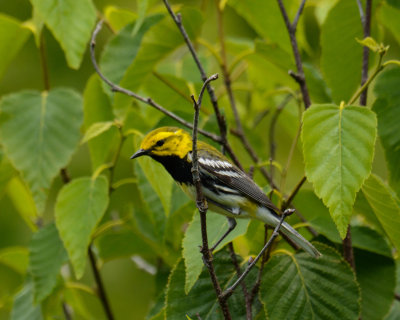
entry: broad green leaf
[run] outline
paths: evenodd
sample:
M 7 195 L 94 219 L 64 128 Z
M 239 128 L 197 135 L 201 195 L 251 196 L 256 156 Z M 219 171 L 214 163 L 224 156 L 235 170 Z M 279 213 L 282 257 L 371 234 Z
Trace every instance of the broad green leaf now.
M 197 319 L 197 312 L 202 319 L 205 320 L 223 319 L 223 318 L 209 274 L 205 267 L 197 281 L 188 295 L 185 292 L 185 265 L 181 259 L 170 274 L 167 290 L 166 299 L 165 320 L 185 319 L 188 316 L 193 319 Z M 221 251 L 214 256 L 213 262 L 218 279 L 222 288 L 226 288 L 230 284 L 237 278 L 236 273 L 229 254 Z M 228 307 L 234 319 L 246 319 L 245 304 L 242 291 L 238 287 L 228 301 Z M 253 269 L 245 280 L 248 287 L 254 282 L 257 274 L 257 269 Z M 260 305 L 257 300 L 253 309 L 253 314 L 257 314 L 260 309 Z M 201 260 L 198 264 L 202 264 Z
M 266 265 L 263 273 L 260 291 L 260 297 L 265 309 L 268 319 L 324 319 L 358 319 L 360 311 L 360 290 L 355 275 L 349 266 L 336 251 L 325 245 L 315 243 L 316 248 L 322 253 L 321 259 L 316 259 L 303 252 L 295 254 L 285 251 L 281 254 L 273 255 Z
M 146 178 L 157 195 L 161 202 L 164 212 L 167 217 L 170 213 L 171 205 L 171 200 L 172 188 L 173 180 L 163 166 L 155 161 L 149 157 L 141 157 L 141 158 L 133 160 L 138 162 Z M 151 211 L 155 208 L 150 208 Z
M 52 223 L 41 229 L 36 233 L 33 236 L 29 246 L 29 269 L 33 279 L 35 302 L 40 303 L 52 292 L 56 285 L 59 272 L 61 267 L 68 259 L 67 253 L 59 236 L 54 223 Z
M 305 218 L 311 227 L 334 243 L 342 244 L 342 241 L 336 228 L 334 223 L 330 217 L 329 211 L 311 190 L 301 190 L 294 201 L 294 205 Z M 368 227 L 362 226 L 351 226 L 352 238 L 352 243 L 353 247 L 365 250 L 385 256 L 390 257 L 392 256 L 391 250 L 386 242 L 378 232 Z M 362 192 L 360 191 L 357 195 L 357 200 Z
M 152 28 L 145 36 L 135 59 L 129 67 L 120 83 L 122 87 L 135 91 L 137 90 L 151 73 L 157 64 L 168 55 L 184 43 L 181 35 L 175 24 L 169 16 L 165 16 L 163 20 Z M 183 24 L 193 42 L 201 29 L 202 21 L 202 17 L 199 11 L 192 9 L 186 9 L 181 11 L 182 15 Z M 128 108 L 130 107 L 132 98 L 124 95 L 116 95 L 114 99 L 114 105 L 115 111 L 119 117 L 124 117 Z
M 14 168 L 12 166 L 10 162 L 4 154 L 0 144 L 0 199 L 2 196 L 3 192 L 7 186 L 10 180 L 15 176 L 16 172 Z
M 227 3 L 236 11 L 238 15 L 242 16 L 257 33 L 262 37 L 272 43 L 278 43 L 282 49 L 289 53 L 291 53 L 290 39 L 279 8 L 277 1 L 265 1 L 257 0 L 248 2 L 237 0 L 231 0 Z
M 400 1 L 398 0 L 386 0 L 387 3 L 393 7 L 396 8 L 400 9 Z
M 105 10 L 104 9 L 104 14 L 105 18 L 110 26 L 116 31 L 114 32 L 118 32 L 124 27 L 128 24 L 131 23 L 137 19 L 137 15 L 136 13 L 126 9 L 117 7 L 110 5 L 112 6 L 107 6 Z
M 332 98 L 329 90 L 319 70 L 314 66 L 308 63 L 303 63 L 304 71 L 311 100 L 315 103 L 328 103 L 332 102 Z
M 87 131 L 93 124 L 100 122 L 111 122 L 114 118 L 111 105 L 107 95 L 103 92 L 102 83 L 97 74 L 90 76 L 85 89 L 83 97 L 84 101 L 84 125 Z M 93 171 L 101 165 L 106 162 L 113 146 L 117 144 L 117 128 L 112 128 L 98 137 L 94 138 L 88 142 L 90 152 Z
M 376 136 L 376 116 L 372 111 L 366 108 L 354 106 L 340 107 L 332 105 L 313 105 L 304 114 L 303 118 L 302 137 L 306 177 L 313 184 L 315 192 L 323 201 L 328 208 L 342 238 L 346 235 L 347 226 L 351 216 L 356 194 L 360 189 L 363 182 L 368 176 L 371 170 Z
M 183 257 L 185 264 L 186 275 L 185 279 L 185 293 L 188 294 L 198 279 L 203 269 L 202 256 L 199 249 L 202 244 L 201 230 L 200 215 L 196 209 L 196 211 L 187 229 L 182 243 L 183 251 Z M 210 247 L 227 231 L 229 226 L 227 218 L 225 216 L 209 211 L 207 212 L 207 228 L 208 242 Z M 239 236 L 245 234 L 250 220 L 244 219 L 237 219 L 237 226 L 221 243 L 216 249 L 217 252 L 219 250 L 224 246 Z
M 388 164 L 390 175 L 390 183 L 399 196 L 400 194 L 400 134 L 400 94 L 398 89 L 400 85 L 400 68 L 394 68 L 383 72 L 376 81 L 374 91 L 377 98 L 373 106 L 373 110 L 376 112 L 378 119 L 378 133 L 385 151 L 385 157 Z
M 393 198 L 393 194 L 389 187 L 385 185 L 379 177 L 373 174 L 371 174 L 369 178 L 364 183 L 362 190 L 368 202 L 372 208 L 386 233 L 388 237 L 396 248 L 400 249 L 400 208 L 398 202 Z
M 100 67 L 105 76 L 113 82 L 118 84 L 123 77 L 129 66 L 135 58 L 140 48 L 143 36 L 150 28 L 161 20 L 162 15 L 154 15 L 147 18 L 141 22 L 141 26 L 136 31 L 136 27 L 140 22 L 139 20 L 126 26 L 117 34 L 112 38 L 110 40 L 103 50 L 100 62 Z M 107 84 L 103 83 L 103 87 L 109 90 Z
M 381 320 L 388 313 L 393 302 L 394 292 L 396 280 L 395 265 L 393 259 L 369 252 L 361 250 L 354 250 L 357 279 L 361 288 L 361 318 L 367 320 Z
M 361 21 L 356 1 L 340 0 L 330 11 L 321 29 L 321 68 L 327 83 L 332 91 L 332 97 L 335 102 L 339 103 L 343 100 L 347 101 L 349 99 L 360 84 L 361 78 L 362 50 L 362 46 L 356 42 L 356 38 L 363 38 Z
M 81 63 L 86 46 L 90 39 L 91 33 L 94 27 L 96 16 L 96 10 L 91 0 L 82 0 L 78 1 L 72 0 L 65 0 L 61 1 L 55 0 L 30 0 L 35 10 L 36 10 L 59 43 L 63 50 L 69 67 L 74 69 L 78 69 Z
M 362 45 L 368 47 L 371 51 L 378 52 L 380 48 L 380 45 L 371 37 L 367 37 L 361 40 L 356 40 Z
M 153 250 L 148 244 L 132 231 L 128 229 L 129 230 L 123 230 L 116 232 L 108 233 L 99 237 L 95 240 L 95 244 L 98 249 L 98 254 L 101 260 L 104 262 L 114 259 L 125 257 L 129 257 L 136 254 L 145 257 L 153 254 Z
M 39 214 L 43 212 L 51 182 L 61 169 L 67 165 L 79 141 L 80 134 L 79 129 L 82 122 L 82 101 L 79 94 L 70 89 L 58 88 L 49 92 L 25 91 L 4 96 L 0 103 L 0 133 L 5 153 L 16 169 L 20 171 L 32 192 Z
M 380 23 L 390 30 L 393 35 L 399 44 L 400 44 L 400 21 L 398 18 L 400 14 L 400 4 L 397 8 L 387 5 L 384 1 L 379 8 L 378 13 L 377 15 Z
M 95 228 L 103 216 L 108 206 L 108 180 L 103 176 L 99 176 L 94 180 L 88 177 L 79 178 L 74 180 L 62 188 L 58 195 L 55 207 L 55 217 L 56 225 L 75 271 L 75 274 L 78 279 L 82 277 L 85 268 L 87 251 Z
M 279 44 L 273 43 L 269 43 L 257 40 L 256 39 L 255 45 L 256 43 L 256 49 L 255 47 L 256 52 L 260 54 L 261 56 L 277 66 L 277 67 L 281 68 L 284 72 L 288 72 L 290 70 L 295 70 L 295 65 L 292 56 L 287 52 L 280 47 Z
M 40 320 L 44 319 L 42 313 L 42 309 L 40 304 L 36 305 L 34 302 L 33 284 L 31 280 L 27 280 L 24 286 L 21 290 L 15 297 L 10 319 L 11 320 Z
M 29 29 L 25 27 L 17 20 L 12 17 L 2 14 L 0 14 L 0 79 L 1 79 L 7 67 L 22 47 L 27 40 L 30 34 Z
M 111 121 L 106 121 L 104 122 L 98 122 L 91 125 L 87 130 L 84 136 L 81 141 L 81 145 L 109 130 L 115 123 Z
M 20 215 L 24 221 L 32 231 L 36 231 L 37 229 L 36 223 L 38 218 L 37 210 L 32 196 L 28 189 L 21 179 L 16 175 L 9 183 L 6 190 L 7 195 L 13 204 L 16 210 Z
M 26 273 L 28 266 L 28 260 L 29 262 L 28 253 L 28 249 L 24 247 L 14 246 L 12 247 L 8 247 L 0 250 L 0 263 L 8 266 L 17 272 L 23 275 Z
M 392 307 L 389 314 L 383 319 L 385 320 L 397 320 L 400 313 L 400 301 L 395 300 L 393 303 Z

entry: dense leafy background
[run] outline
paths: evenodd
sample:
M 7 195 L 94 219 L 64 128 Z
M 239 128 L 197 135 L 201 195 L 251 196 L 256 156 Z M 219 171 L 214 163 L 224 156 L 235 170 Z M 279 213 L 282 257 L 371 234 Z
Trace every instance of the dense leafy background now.
M 202 84 L 198 71 L 178 30 L 167 13 L 162 0 L 19 0 L 0 2 L 0 319 L 46 319 L 63 318 L 63 303 L 76 319 L 105 319 L 87 254 L 90 243 L 116 319 L 196 319 L 197 311 L 203 319 L 222 319 L 211 283 L 201 260 L 199 218 L 193 203 L 189 202 L 160 166 L 149 159 L 129 160 L 144 134 L 154 127 L 177 124 L 157 111 L 126 96 L 112 93 L 94 72 L 88 53 L 88 43 L 98 15 L 107 21 L 98 37 L 96 53 L 103 73 L 117 83 L 154 100 L 188 121 L 192 120 L 191 94 L 197 94 Z M 255 167 L 264 166 L 273 175 L 280 192 L 272 192 L 272 198 L 279 206 L 306 173 L 307 181 L 294 200 L 294 205 L 318 234 L 315 244 L 323 254 L 323 259 L 315 260 L 279 241 L 264 269 L 260 293 L 256 296 L 252 311 L 254 318 L 296 319 L 399 319 L 400 302 L 393 297 L 400 294 L 400 264 L 398 260 L 400 244 L 400 67 L 387 65 L 371 83 L 366 107 L 359 106 L 357 101 L 347 104 L 360 84 L 362 57 L 362 27 L 356 0 L 308 0 L 298 25 L 297 36 L 312 104 L 305 113 L 297 83 L 287 73 L 295 68 L 289 37 L 276 1 L 205 0 L 201 1 L 173 1 L 173 9 L 182 13 L 183 23 L 197 50 L 208 75 L 221 72 L 221 65 L 226 63 L 244 132 L 261 160 Z M 264 227 L 260 222 L 242 220 L 233 234 L 218 249 L 214 263 L 223 288 L 234 281 L 236 274 L 226 249 L 226 243 L 232 240 L 242 266 L 263 247 Z M 382 61 L 400 59 L 400 6 L 397 0 L 374 0 L 372 11 L 372 38 L 391 47 Z M 232 130 L 235 123 L 224 82 L 221 78 L 213 83 L 221 110 Z M 341 255 L 341 243 L 350 222 L 356 269 L 352 270 Z M 200 120 L 201 127 L 218 134 L 218 125 L 206 95 Z M 228 227 L 224 217 L 209 213 L 208 218 L 210 243 Z M 234 319 L 243 319 L 246 313 L 242 294 L 239 289 L 228 301 Z M 231 130 L 228 138 L 245 169 L 255 165 Z M 309 239 L 313 238 L 296 215 L 287 220 Z M 300 0 L 285 0 L 290 19 L 294 18 Z M 272 190 L 256 167 L 254 178 L 267 193 Z M 379 53 L 370 51 L 370 75 L 378 62 Z M 275 156 L 271 165 L 271 130 L 275 135 Z M 245 281 L 249 287 L 254 283 L 257 273 L 255 269 Z M 222 12 L 223 38 L 220 32 L 217 5 Z M 221 53 L 221 39 L 226 49 L 226 62 Z M 64 172 L 65 167 L 71 180 L 67 185 Z

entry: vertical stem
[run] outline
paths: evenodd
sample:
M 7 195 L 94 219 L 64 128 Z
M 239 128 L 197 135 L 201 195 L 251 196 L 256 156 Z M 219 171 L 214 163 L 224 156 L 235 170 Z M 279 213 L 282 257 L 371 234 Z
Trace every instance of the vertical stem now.
M 40 57 L 42 72 L 44 88 L 47 91 L 51 90 L 50 89 L 49 76 L 47 62 L 47 58 L 45 41 L 43 31 L 42 32 L 40 36 L 40 47 L 39 49 Z
M 240 283 L 245 300 L 246 306 L 246 318 L 247 320 L 251 320 L 252 318 L 252 303 L 251 298 L 249 295 L 246 285 L 244 281 Z M 232 242 L 231 241 L 228 245 L 228 246 L 230 253 L 231 259 L 235 268 L 237 276 L 240 277 L 241 273 L 240 269 L 233 246 Z
M 351 235 L 351 229 L 350 224 L 348 227 L 346 236 L 344 240 L 343 241 L 343 253 L 345 260 L 349 263 L 353 270 L 355 270 L 355 264 L 353 251 Z
M 369 37 L 370 35 L 371 18 L 371 14 L 372 0 L 366 0 L 365 16 L 364 14 L 362 17 L 364 38 Z M 368 79 L 369 48 L 365 46 L 363 48 L 363 52 L 362 73 L 361 86 L 365 84 Z M 360 105 L 365 106 L 367 102 L 367 100 L 368 88 L 361 93 L 360 100 Z
M 98 292 L 99 297 L 101 301 L 108 320 L 113 320 L 114 318 L 111 309 L 110 305 L 107 298 L 103 283 L 99 270 L 97 266 L 96 259 L 93 251 L 91 247 L 92 246 L 89 246 L 88 253 L 90 262 L 93 272 L 97 286 Z

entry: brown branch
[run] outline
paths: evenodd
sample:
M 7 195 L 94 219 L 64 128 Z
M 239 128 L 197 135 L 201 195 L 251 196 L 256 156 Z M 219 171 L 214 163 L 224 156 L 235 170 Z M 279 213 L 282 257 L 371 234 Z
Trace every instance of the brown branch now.
M 366 2 L 365 15 L 361 15 L 361 21 L 362 19 L 364 38 L 365 38 L 370 36 L 371 20 L 371 16 L 372 0 L 366 0 Z M 363 48 L 362 77 L 361 80 L 361 86 L 367 82 L 368 78 L 369 56 L 369 48 L 365 46 Z M 360 98 L 360 105 L 365 106 L 367 102 L 367 100 L 368 88 L 362 92 Z
M 189 122 L 186 121 L 175 114 L 171 112 L 164 108 L 160 105 L 155 102 L 150 98 L 146 98 L 139 95 L 127 89 L 121 87 L 112 82 L 107 78 L 104 75 L 101 71 L 97 63 L 95 56 L 96 37 L 102 27 L 103 22 L 101 19 L 93 32 L 91 40 L 90 49 L 92 63 L 96 71 L 103 81 L 110 87 L 113 92 L 118 92 L 122 93 L 153 107 L 176 121 L 180 123 L 188 128 L 193 129 L 193 125 Z M 214 141 L 219 143 L 223 143 L 222 138 L 212 133 L 199 129 L 198 132 Z
M 300 54 L 298 47 L 296 36 L 297 27 L 298 21 L 303 10 L 306 0 L 302 0 L 292 24 L 290 21 L 286 10 L 282 0 L 277 0 L 282 15 L 289 35 L 293 53 L 297 70 L 297 74 L 290 70 L 289 73 L 295 80 L 299 84 L 302 95 L 303 101 L 306 109 L 311 105 L 311 101 L 306 81 Z
M 91 247 L 89 245 L 88 252 L 90 262 L 97 286 L 97 291 L 108 320 L 113 320 L 114 318 L 110 305 L 108 301 L 104 287 L 101 276 L 99 270 L 97 266 L 95 255 Z
M 291 99 L 292 97 L 291 95 L 287 95 L 284 99 L 278 106 L 275 111 L 271 119 L 269 130 L 269 134 L 270 154 L 270 160 L 272 163 L 275 159 L 276 144 L 275 141 L 275 130 L 278 119 L 283 109 Z M 271 165 L 270 172 L 270 176 L 272 180 L 273 178 L 274 171 L 273 169 L 273 165 Z
M 246 318 L 247 320 L 251 320 L 252 318 L 252 303 L 251 298 L 249 295 L 246 285 L 244 281 L 242 281 L 241 284 L 242 291 L 245 299 L 246 307 Z M 239 265 L 237 259 L 236 254 L 234 250 L 232 242 L 228 243 L 228 248 L 230 252 L 231 259 L 235 269 L 237 275 L 239 278 L 241 274 Z
M 258 272 L 257 279 L 255 283 L 252 288 L 250 298 L 250 303 L 253 304 L 255 298 L 259 290 L 261 283 L 262 273 L 265 263 L 269 260 L 270 254 L 272 248 L 272 244 L 263 255 L 262 258 L 260 267 Z M 264 235 L 264 245 L 267 243 L 269 226 L 265 224 L 264 226 L 265 230 Z
M 223 147 L 223 152 L 226 151 L 229 155 L 234 163 L 241 169 L 244 170 L 244 169 L 235 153 L 233 151 L 227 139 L 227 129 L 226 122 L 224 117 L 221 113 L 219 109 L 216 95 L 212 86 L 208 84 L 207 89 L 216 117 L 220 132 L 219 142 Z M 168 1 L 164 0 L 165 6 L 170 15 L 180 31 L 187 46 L 197 66 L 203 81 L 207 81 L 207 76 L 198 56 L 190 39 L 182 23 L 182 19 L 180 14 L 175 14 L 172 9 Z M 200 134 L 202 132 L 199 130 Z
M 292 209 L 286 209 L 282 214 L 280 220 L 278 224 L 275 228 L 270 238 L 263 248 L 257 256 L 248 266 L 245 270 L 233 285 L 225 290 L 222 294 L 222 297 L 226 299 L 231 296 L 236 288 L 244 279 L 250 271 L 258 261 L 264 254 L 264 253 L 272 244 L 275 239 L 279 234 L 279 230 L 285 218 L 293 213 L 295 211 Z
M 196 190 L 196 205 L 199 211 L 201 224 L 202 244 L 201 250 L 203 261 L 209 272 L 214 289 L 216 293 L 219 304 L 225 319 L 232 319 L 231 317 L 226 299 L 223 299 L 221 294 L 222 290 L 217 278 L 212 261 L 212 256 L 208 244 L 208 240 L 206 222 L 206 215 L 208 208 L 207 202 L 202 191 L 198 164 L 197 147 L 197 138 L 199 114 L 204 90 L 210 81 L 217 79 L 218 75 L 214 75 L 205 80 L 197 101 L 195 99 L 193 95 L 192 98 L 195 110 L 193 123 L 192 146 L 192 174 L 193 180 Z
M 343 251 L 344 259 L 349 263 L 353 270 L 355 270 L 355 263 L 353 251 L 351 233 L 351 229 L 350 224 L 348 227 L 346 236 L 344 240 L 343 241 Z

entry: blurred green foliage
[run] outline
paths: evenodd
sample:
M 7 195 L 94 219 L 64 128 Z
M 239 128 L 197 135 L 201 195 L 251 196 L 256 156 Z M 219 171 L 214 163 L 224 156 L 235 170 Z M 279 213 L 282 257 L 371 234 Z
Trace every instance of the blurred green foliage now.
M 143 135 L 153 128 L 165 125 L 182 126 L 146 104 L 110 90 L 94 71 L 88 48 L 91 33 L 99 16 L 106 20 L 97 38 L 96 55 L 102 72 L 113 81 L 156 102 L 188 121 L 192 121 L 193 109 L 190 94 L 197 95 L 202 85 L 200 75 L 179 31 L 160 0 L 15 0 L 0 2 L 0 319 L 45 319 L 64 318 L 67 311 L 75 319 L 106 319 L 101 299 L 97 296 L 93 268 L 86 254 L 91 245 L 115 319 L 196 319 L 197 311 L 203 319 L 222 319 L 207 271 L 203 267 L 198 247 L 201 243 L 199 221 L 195 207 L 181 192 L 161 166 L 150 159 L 129 160 L 129 156 L 137 149 Z M 296 35 L 312 105 L 306 112 L 298 84 L 287 72 L 296 68 L 289 36 L 276 1 L 204 0 L 172 1 L 174 11 L 182 13 L 182 20 L 208 75 L 219 73 L 221 78 L 213 83 L 220 109 L 228 124 L 228 139 L 245 170 L 254 169 L 254 178 L 277 205 L 282 205 L 305 173 L 308 179 L 293 202 L 304 219 L 294 215 L 287 220 L 307 238 L 314 237 L 304 226 L 312 227 L 324 257 L 315 261 L 301 252 L 296 252 L 284 241 L 277 242 L 264 269 L 261 287 L 252 308 L 253 318 L 309 319 L 312 313 L 316 319 L 397 319 L 400 315 L 399 303 L 394 297 L 399 294 L 400 196 L 400 97 L 399 93 L 400 7 L 396 0 L 373 0 L 371 38 L 388 52 L 371 51 L 369 61 L 370 76 L 377 70 L 370 87 L 366 108 L 358 106 L 358 99 L 346 106 L 360 86 L 363 31 L 356 0 L 308 0 L 299 21 Z M 242 267 L 263 247 L 264 226 L 258 221 L 240 221 L 236 231 L 230 236 Z M 226 67 L 245 134 L 260 160 L 256 164 L 235 134 L 236 125 L 221 67 Z M 230 285 L 236 276 L 224 240 L 213 260 L 222 286 Z M 203 129 L 219 134 L 217 122 L 209 99 L 205 96 L 199 123 Z M 351 223 L 356 268 L 354 273 L 341 255 L 341 243 Z M 244 319 L 246 312 L 242 292 L 238 290 L 228 301 L 234 319 Z M 227 226 L 224 217 L 209 213 L 208 219 L 210 239 L 217 239 Z M 294 18 L 301 1 L 288 0 L 284 2 L 290 21 Z M 260 172 L 262 166 L 271 174 L 279 190 L 273 190 Z M 254 283 L 258 271 L 254 269 L 246 280 L 249 289 Z

